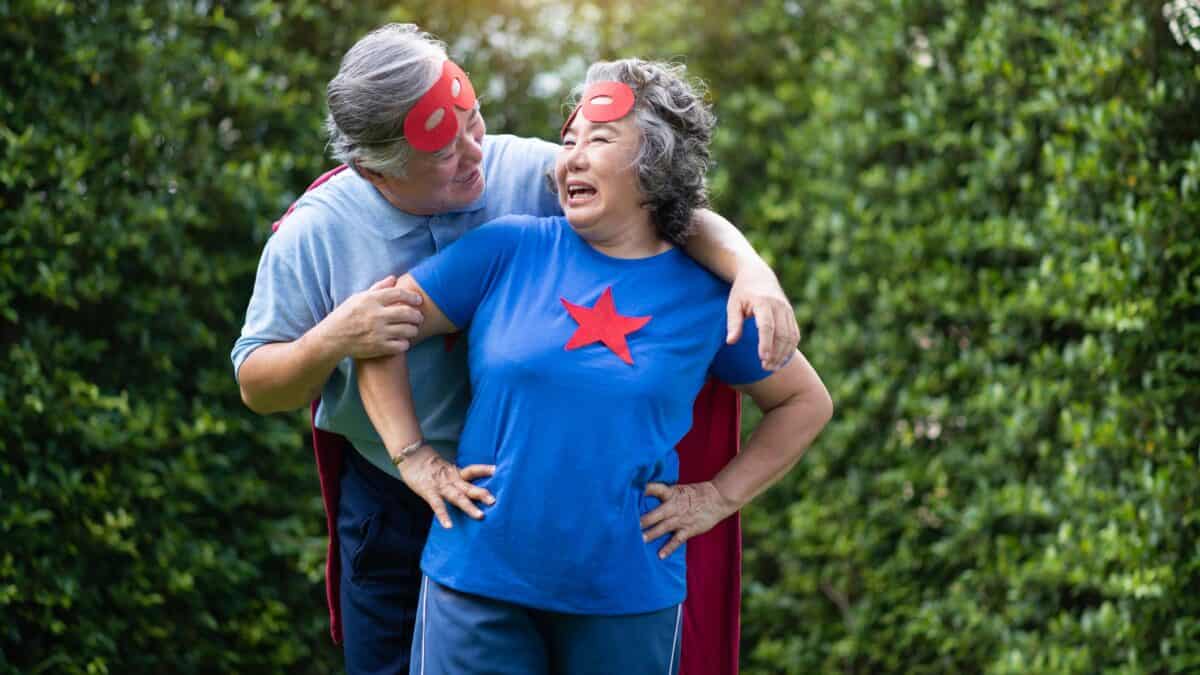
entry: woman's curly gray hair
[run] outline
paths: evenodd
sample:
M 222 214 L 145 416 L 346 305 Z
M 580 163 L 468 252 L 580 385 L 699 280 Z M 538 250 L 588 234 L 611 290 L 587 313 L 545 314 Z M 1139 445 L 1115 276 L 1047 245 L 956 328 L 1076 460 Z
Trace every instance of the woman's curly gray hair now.
M 594 63 L 587 71 L 585 85 L 578 88 L 576 100 L 588 83 L 600 81 L 618 81 L 629 85 L 635 94 L 635 122 L 641 133 L 641 143 L 635 162 L 639 185 L 644 197 L 643 205 L 648 209 L 660 237 L 677 245 L 683 245 L 691 231 L 692 212 L 708 205 L 706 175 L 710 162 L 709 148 L 715 117 L 704 99 L 705 87 L 701 81 L 688 78 L 685 65 L 630 59 Z

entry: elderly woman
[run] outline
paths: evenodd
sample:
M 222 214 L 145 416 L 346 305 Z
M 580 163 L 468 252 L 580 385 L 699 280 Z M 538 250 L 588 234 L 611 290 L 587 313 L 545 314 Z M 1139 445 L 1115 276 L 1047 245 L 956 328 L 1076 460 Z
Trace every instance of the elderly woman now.
M 432 530 L 421 562 L 425 577 L 413 650 L 412 673 L 673 673 L 679 664 L 680 605 L 686 595 L 684 542 L 738 510 L 792 467 L 829 418 L 833 406 L 817 374 L 799 352 L 775 373 L 762 370 L 753 323 L 736 344 L 725 344 L 724 308 L 728 287 L 681 252 L 692 210 L 703 205 L 712 115 L 677 67 L 632 60 L 592 65 L 579 107 L 564 126 L 554 180 L 566 219 L 512 216 L 487 224 L 416 268 L 399 283 L 423 295 L 421 338 L 466 329 L 473 396 L 455 467 L 424 443 L 412 407 L 404 357 L 357 363 L 363 403 L 407 484 L 430 501 L 440 526 Z M 677 485 L 678 458 L 674 448 L 691 424 L 692 401 L 710 375 L 741 388 L 764 410 L 763 420 L 742 453 L 708 483 Z M 440 496 L 459 508 L 450 512 Z

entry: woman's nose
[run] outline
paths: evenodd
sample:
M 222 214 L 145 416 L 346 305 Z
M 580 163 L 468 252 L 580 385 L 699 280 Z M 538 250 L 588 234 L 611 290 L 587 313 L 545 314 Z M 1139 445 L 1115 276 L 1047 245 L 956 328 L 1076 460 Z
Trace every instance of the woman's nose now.
M 567 166 L 572 169 L 582 169 L 587 167 L 587 153 L 577 141 L 576 145 L 570 147 L 567 151 Z

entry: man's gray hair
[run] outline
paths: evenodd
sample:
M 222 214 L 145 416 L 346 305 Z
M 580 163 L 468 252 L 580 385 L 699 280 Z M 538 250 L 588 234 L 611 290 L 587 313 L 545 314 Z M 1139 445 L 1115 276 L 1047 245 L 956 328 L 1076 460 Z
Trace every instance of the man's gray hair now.
M 682 246 L 690 233 L 693 210 L 708 206 L 706 175 L 710 162 L 709 146 L 715 119 L 710 106 L 704 101 L 705 85 L 699 80 L 689 80 L 685 65 L 630 59 L 616 61 L 595 63 L 587 71 L 586 82 L 617 81 L 628 84 L 635 94 L 635 122 L 641 133 L 641 143 L 635 163 L 640 188 L 644 197 L 643 205 L 650 211 L 651 218 L 661 238 Z
M 441 75 L 442 62 L 446 59 L 445 45 L 414 25 L 393 23 L 380 27 L 359 40 L 343 57 L 338 73 L 329 83 L 327 90 L 328 114 L 326 124 L 331 152 L 334 158 L 355 168 L 363 168 L 394 176 L 403 176 L 412 148 L 403 136 L 404 116 Z

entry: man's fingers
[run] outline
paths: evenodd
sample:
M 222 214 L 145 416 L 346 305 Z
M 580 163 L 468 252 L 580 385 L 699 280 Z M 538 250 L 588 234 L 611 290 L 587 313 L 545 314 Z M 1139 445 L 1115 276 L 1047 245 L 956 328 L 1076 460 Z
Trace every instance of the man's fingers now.
M 408 323 L 397 323 L 386 326 L 383 331 L 388 339 L 407 339 L 416 337 L 419 332 L 419 327 Z
M 727 303 L 727 335 L 726 340 L 727 344 L 735 344 L 740 339 L 744 320 L 743 310 L 740 302 L 732 297 Z
M 377 298 L 384 304 L 392 305 L 390 304 L 402 303 L 415 306 L 422 304 L 422 297 L 420 294 L 405 288 L 397 286 L 391 287 L 380 289 L 377 294 Z
M 418 326 L 423 323 L 424 317 L 423 313 L 414 307 L 406 304 L 393 304 L 383 307 L 380 311 L 380 315 L 386 323 L 396 325 L 414 325 Z
M 466 481 L 473 481 L 482 478 L 494 475 L 496 469 L 495 465 L 473 464 L 459 470 L 459 474 L 462 479 Z
M 388 276 L 374 283 L 368 290 L 373 291 L 394 287 L 397 279 L 394 275 L 388 275 Z
M 776 331 L 774 316 L 769 309 L 760 305 L 755 307 L 755 317 L 759 334 L 759 342 L 758 351 L 760 359 L 765 366 L 769 361 L 771 354 Z
M 379 352 L 362 358 L 372 358 L 386 356 L 391 356 L 406 352 L 410 348 L 411 344 L 410 340 L 400 338 L 386 340 L 381 346 Z

